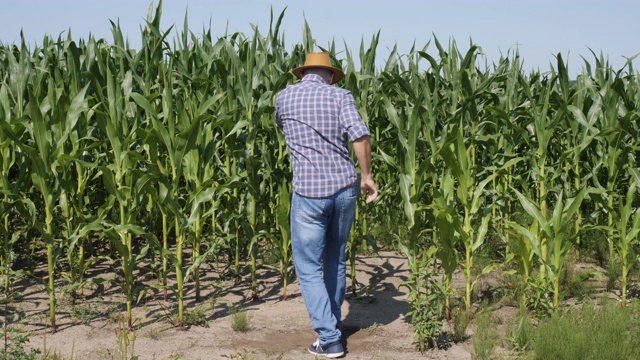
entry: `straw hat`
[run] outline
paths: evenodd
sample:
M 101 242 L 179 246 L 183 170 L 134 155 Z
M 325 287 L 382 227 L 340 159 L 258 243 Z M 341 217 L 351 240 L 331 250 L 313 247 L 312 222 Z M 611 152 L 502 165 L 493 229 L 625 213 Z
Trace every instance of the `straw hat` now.
M 329 53 L 325 52 L 308 52 L 304 65 L 296 68 L 292 71 L 294 75 L 300 79 L 302 79 L 304 70 L 311 68 L 320 68 L 324 69 L 329 70 L 334 74 L 332 84 L 334 84 L 344 78 L 344 74 L 342 70 L 332 66 Z

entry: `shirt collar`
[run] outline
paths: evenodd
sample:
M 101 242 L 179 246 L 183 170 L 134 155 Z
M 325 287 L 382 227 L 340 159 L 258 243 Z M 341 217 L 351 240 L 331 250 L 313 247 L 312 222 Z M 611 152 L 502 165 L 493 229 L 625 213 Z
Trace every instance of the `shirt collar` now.
M 324 84 L 328 84 L 321 76 L 314 74 L 308 74 L 303 77 L 302 81 L 308 81 L 315 82 L 319 82 Z

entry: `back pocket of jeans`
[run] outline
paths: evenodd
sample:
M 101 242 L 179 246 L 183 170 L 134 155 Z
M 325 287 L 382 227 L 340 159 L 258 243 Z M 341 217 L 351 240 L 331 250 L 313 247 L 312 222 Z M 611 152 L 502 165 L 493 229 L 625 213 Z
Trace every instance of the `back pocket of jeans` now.
M 311 198 L 300 198 L 296 205 L 295 211 L 294 215 L 297 221 L 314 224 L 319 223 L 325 222 L 328 216 L 326 212 L 326 206 L 329 199 L 325 198 L 309 199 Z

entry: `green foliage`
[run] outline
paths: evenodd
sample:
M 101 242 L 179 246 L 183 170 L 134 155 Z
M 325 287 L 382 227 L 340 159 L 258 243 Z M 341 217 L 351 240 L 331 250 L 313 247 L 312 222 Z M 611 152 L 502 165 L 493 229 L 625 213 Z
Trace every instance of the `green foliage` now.
M 190 322 L 204 324 L 202 313 L 185 313 L 184 284 L 193 281 L 196 299 L 200 299 L 200 267 L 207 262 L 225 263 L 237 280 L 249 269 L 253 299 L 260 299 L 256 270 L 274 264 L 283 280 L 283 299 L 292 273 L 291 235 L 288 226 L 292 176 L 290 159 L 283 135 L 274 125 L 275 94 L 296 80 L 289 70 L 303 63 L 306 51 L 321 49 L 305 22 L 302 43 L 287 49 L 280 28 L 285 11 L 272 19 L 267 33 L 214 35 L 210 29 L 192 32 L 187 21 L 171 42 L 175 29 L 161 29 L 162 2 L 151 7 L 141 33 L 142 47 L 131 50 L 119 25 L 112 23 L 113 40 L 45 37 L 41 44 L 0 46 L 0 277 L 7 292 L 22 270 L 46 253 L 47 275 L 39 279 L 48 291 L 51 327 L 55 330 L 56 284 L 62 275 L 72 296 L 80 297 L 87 284 L 99 284 L 99 278 L 87 279 L 105 258 L 120 265 L 115 281 L 126 297 L 128 328 L 132 330 L 131 308 L 150 288 L 176 294 L 178 327 Z M 374 178 L 380 186 L 380 196 L 373 207 L 360 207 L 349 254 L 355 281 L 356 255 L 380 246 L 406 255 L 411 275 L 407 282 L 412 321 L 419 350 L 432 348 L 450 306 L 453 274 L 460 270 L 465 278 L 465 307 L 469 316 L 473 292 L 480 278 L 499 265 L 510 269 L 521 303 L 541 318 L 557 311 L 565 295 L 582 296 L 589 293 L 580 274 L 572 275 L 567 256 L 576 250 L 608 269 L 608 291 L 620 283 L 623 301 L 637 255 L 640 226 L 638 153 L 640 84 L 631 62 L 615 71 L 602 56 L 584 64 L 585 71 L 570 82 L 566 65 L 559 53 L 549 72 L 525 72 L 517 49 L 489 66 L 479 45 L 471 43 L 464 53 L 453 40 L 443 45 L 437 38 L 402 55 L 394 48 L 379 70 L 378 34 L 356 54 L 347 48 L 342 59 L 332 43 L 327 50 L 347 74 L 340 86 L 351 92 L 371 133 Z M 138 274 L 157 274 L 158 284 L 148 286 Z M 74 307 L 73 316 L 82 321 L 94 315 Z
M 506 339 L 510 349 L 518 353 L 526 352 L 531 350 L 535 335 L 536 329 L 533 324 L 526 309 L 520 309 L 517 316 L 513 319 L 508 332 L 507 339 Z
M 471 319 L 464 310 L 463 312 L 458 306 L 453 313 L 454 326 L 453 330 L 452 339 L 455 343 L 464 342 L 467 338 L 466 332 L 468 326 Z
M 526 298 L 527 302 L 526 303 L 527 308 L 531 310 L 535 316 L 542 318 L 550 315 L 554 313 L 556 309 L 553 302 L 552 293 L 548 283 L 542 281 L 537 278 L 533 281 L 530 281 L 525 288 Z
M 201 307 L 196 307 L 186 311 L 184 318 L 184 325 L 189 326 L 193 325 L 200 326 L 207 328 L 209 327 L 209 325 L 206 312 Z
M 610 292 L 614 290 L 616 286 L 618 281 L 619 281 L 622 270 L 622 266 L 619 262 L 612 261 L 607 263 L 607 267 L 605 273 L 606 278 L 605 289 L 606 291 Z
M 640 349 L 640 340 L 637 336 L 637 331 L 639 324 L 637 305 L 622 308 L 619 304 L 605 301 L 600 308 L 590 304 L 586 304 L 581 308 L 575 308 L 564 312 L 560 312 L 547 319 L 543 319 L 536 331 L 535 340 L 532 347 L 535 355 L 534 359 L 605 359 L 635 359 Z
M 417 284 L 413 284 L 406 285 L 410 290 L 409 299 L 411 310 L 407 314 L 410 318 L 411 323 L 414 331 L 414 342 L 418 350 L 422 352 L 438 347 L 438 337 L 443 333 L 443 322 L 445 313 L 444 302 L 445 292 L 437 277 L 437 275 L 428 271 L 423 271 L 417 280 Z M 427 255 L 420 262 L 424 269 L 430 269 L 433 259 Z
M 240 309 L 235 309 L 231 314 L 232 329 L 237 332 L 246 332 L 251 329 L 250 320 L 249 316 L 246 310 Z
M 4 347 L 0 349 L 0 358 L 8 360 L 33 360 L 38 359 L 38 355 L 42 352 L 38 349 L 25 349 L 25 348 L 29 342 L 29 336 L 25 335 L 16 335 L 18 336 L 9 337 L 9 341 L 5 343 Z
M 495 325 L 489 312 L 483 312 L 475 316 L 474 323 L 474 334 L 472 338 L 473 349 L 472 354 L 472 359 L 485 360 L 494 359 L 493 354 L 496 347 L 498 345 L 499 335 Z
M 594 275 L 594 272 L 590 270 L 579 270 L 576 265 L 576 261 L 573 257 L 569 257 L 566 262 L 560 280 L 561 288 L 566 295 L 564 296 L 570 296 L 575 298 L 580 301 L 581 301 L 595 293 L 595 289 L 593 285 L 588 282 Z

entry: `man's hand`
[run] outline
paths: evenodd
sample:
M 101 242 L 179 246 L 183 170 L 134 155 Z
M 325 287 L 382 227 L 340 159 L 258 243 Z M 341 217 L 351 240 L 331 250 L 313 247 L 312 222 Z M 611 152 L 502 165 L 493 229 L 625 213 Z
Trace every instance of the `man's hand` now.
M 362 196 L 366 196 L 366 204 L 372 203 L 377 197 L 378 193 L 376 184 L 372 177 L 362 177 L 361 182 L 361 192 Z
M 361 171 L 361 192 L 362 196 L 366 196 L 366 203 L 368 204 L 374 201 L 377 197 L 377 187 L 371 175 L 371 152 L 369 135 L 365 135 L 352 142 Z

